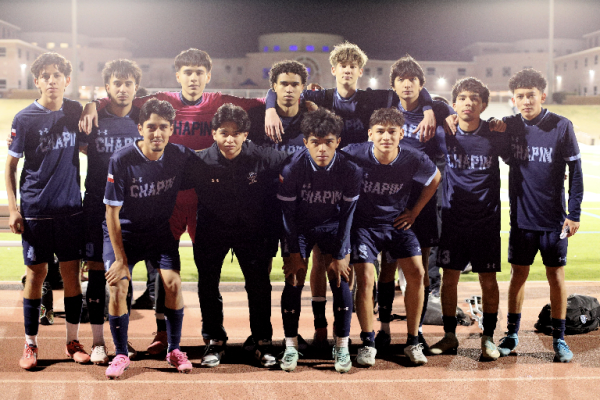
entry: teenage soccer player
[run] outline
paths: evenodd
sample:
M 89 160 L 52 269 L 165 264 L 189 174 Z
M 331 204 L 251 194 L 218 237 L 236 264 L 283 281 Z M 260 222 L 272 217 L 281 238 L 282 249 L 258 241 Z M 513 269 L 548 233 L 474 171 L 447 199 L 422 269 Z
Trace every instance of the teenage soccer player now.
M 183 300 L 181 292 L 180 263 L 178 244 L 169 227 L 169 222 L 184 175 L 188 172 L 196 158 L 191 150 L 181 145 L 169 143 L 169 139 L 172 134 L 175 111 L 168 102 L 152 99 L 143 105 L 139 114 L 138 130 L 142 138 L 116 152 L 110 159 L 104 201 L 106 205 L 106 221 L 104 227 L 104 247 L 103 256 L 107 282 L 110 286 L 109 321 L 115 347 L 115 357 L 106 371 L 106 377 L 118 378 L 130 365 L 127 346 L 127 336 L 129 317 L 126 300 L 132 268 L 137 262 L 148 259 L 157 266 L 165 289 L 165 317 L 168 339 L 167 362 L 182 372 L 190 372 L 193 367 L 179 347 L 183 316 Z
M 298 325 L 301 308 L 301 295 L 307 270 L 307 263 L 313 246 L 318 245 L 324 258 L 334 299 L 335 333 L 335 369 L 342 373 L 350 370 L 351 364 L 348 344 L 352 311 L 352 295 L 348 285 L 350 270 L 348 263 L 350 250 L 350 230 L 362 180 L 362 171 L 344 155 L 336 151 L 341 139 L 342 119 L 326 109 L 321 108 L 305 115 L 302 124 L 305 148 L 290 157 L 281 174 L 278 197 L 282 205 L 285 230 L 283 252 L 286 281 L 281 300 L 282 315 L 286 348 L 281 361 L 281 369 L 288 371 L 294 370 L 298 360 Z
M 373 112 L 380 108 L 395 107 L 399 100 L 395 93 L 391 90 L 358 90 L 358 79 L 362 76 L 364 67 L 368 60 L 367 56 L 357 45 L 346 42 L 335 46 L 330 55 L 331 72 L 336 78 L 336 88 L 316 91 L 306 90 L 302 92 L 303 99 L 314 102 L 317 106 L 324 107 L 333 111 L 344 120 L 341 138 L 341 148 L 351 143 L 361 143 L 367 141 L 368 135 L 369 120 Z M 323 347 L 327 342 L 327 321 L 325 317 L 327 283 L 326 278 L 326 267 L 317 261 L 321 259 L 318 247 L 313 250 L 313 266 L 310 276 L 315 329 L 314 344 L 319 347 Z M 275 112 L 275 100 L 280 96 L 270 91 L 267 97 L 267 114 L 266 125 L 269 136 L 277 141 L 282 140 L 288 132 L 281 136 L 276 134 L 275 127 L 282 131 L 280 119 Z M 435 132 L 435 119 L 431 107 L 431 99 L 428 92 L 423 88 L 422 97 L 425 118 L 421 122 L 416 130 L 423 133 L 423 137 L 428 137 Z
M 242 108 L 226 103 L 218 109 L 212 120 L 213 137 L 215 142 L 211 147 L 198 153 L 198 167 L 193 172 L 198 198 L 197 225 L 211 227 L 197 232 L 197 239 L 194 243 L 194 258 L 198 270 L 200 306 L 202 317 L 202 336 L 209 342 L 202 360 L 202 366 L 213 367 L 219 365 L 227 340 L 227 335 L 223 325 L 223 305 L 219 287 L 222 263 L 231 248 L 236 255 L 245 278 L 249 306 L 251 335 L 243 346 L 247 349 L 252 349 L 256 359 L 265 367 L 273 366 L 276 362 L 271 349 L 272 344 L 270 264 L 272 259 L 272 244 L 267 215 L 270 211 L 268 205 L 273 203 L 275 192 L 272 188 L 287 154 L 268 147 L 262 147 L 246 140 L 250 126 L 248 115 Z
M 550 302 L 552 307 L 553 344 L 556 361 L 569 362 L 573 355 L 564 339 L 567 298 L 563 269 L 566 264 L 568 237 L 575 235 L 580 226 L 581 202 L 583 198 L 583 181 L 580 152 L 571 122 L 567 119 L 544 109 L 546 81 L 540 72 L 530 69 L 524 69 L 513 76 L 509 81 L 509 87 L 513 94 L 513 103 L 521 113 L 504 119 L 510 139 L 512 152 L 509 176 L 510 217 L 511 225 L 508 260 L 511 264 L 511 278 L 509 288 L 508 317 L 508 335 L 500 342 L 499 349 L 502 356 L 506 356 L 518 346 L 518 336 L 525 285 L 531 267 L 538 250 L 541 254 L 550 288 Z M 565 199 L 564 176 L 567 165 L 569 169 L 569 192 L 568 215 L 565 210 Z
M 420 212 L 434 194 L 440 181 L 440 173 L 430 159 L 423 153 L 399 144 L 403 136 L 404 116 L 398 109 L 378 109 L 371 117 L 369 133 L 370 142 L 350 145 L 343 149 L 364 170 L 362 191 L 355 214 L 352 232 L 352 253 L 351 260 L 355 268 L 358 286 L 356 310 L 362 332 L 360 336 L 364 346 L 359 349 L 357 361 L 360 365 L 371 366 L 375 364 L 375 334 L 373 330 L 372 289 L 374 282 L 374 263 L 379 253 L 383 251 L 391 261 L 382 266 L 380 278 L 383 282 L 393 281 L 397 265 L 392 260 L 397 260 L 407 279 L 405 298 L 408 334 L 407 345 L 404 352 L 415 365 L 425 364 L 427 360 L 423 353 L 423 345 L 418 342 L 419 319 L 423 303 L 423 280 L 424 272 L 420 247 L 414 232 L 410 229 Z M 412 208 L 406 207 L 414 181 L 424 185 L 419 198 Z
M 480 115 L 488 106 L 489 90 L 483 83 L 475 78 L 464 78 L 455 84 L 452 91 L 453 106 L 458 116 L 458 131 L 455 136 L 446 135 L 442 127 L 438 127 L 437 138 L 447 161 L 443 180 L 442 215 L 442 233 L 438 250 L 438 266 L 443 269 L 441 296 L 445 337 L 429 349 L 435 355 L 456 350 L 459 344 L 455 334 L 456 326 L 457 288 L 461 273 L 469 263 L 479 276 L 483 301 L 483 320 L 484 328 L 481 340 L 482 358 L 488 360 L 496 360 L 500 355 L 493 341 L 493 334 L 497 323 L 499 295 L 496 273 L 500 271 L 500 180 L 499 157 L 508 158 L 509 151 L 507 135 L 490 130 L 489 123 L 480 119 Z
M 204 92 L 206 86 L 210 81 L 211 77 L 212 61 L 209 55 L 204 51 L 192 48 L 181 52 L 175 58 L 174 63 L 177 81 L 181 84 L 181 92 L 159 92 L 155 94 L 135 99 L 133 105 L 139 108 L 150 99 L 155 98 L 169 102 L 176 109 L 176 115 L 174 123 L 174 133 L 170 140 L 173 143 L 184 145 L 194 150 L 200 150 L 210 147 L 213 142 L 210 124 L 212 117 L 220 106 L 226 103 L 231 103 L 242 107 L 247 110 L 256 107 L 264 107 L 264 99 L 246 99 L 218 93 Z M 179 192 L 170 225 L 175 238 L 179 240 L 181 236 L 187 229 L 192 241 L 195 241 L 197 197 L 193 190 Z M 153 341 L 148 348 L 149 354 L 159 354 L 166 350 L 167 337 L 163 311 L 164 303 L 162 284 L 159 279 L 156 289 L 156 305 L 157 333 Z M 86 112 L 82 117 L 80 125 L 82 130 L 89 133 L 97 115 L 95 111 L 96 103 L 91 103 L 86 106 Z M 110 102 L 108 98 L 98 100 L 98 108 L 106 107 Z
M 390 84 L 399 99 L 397 108 L 403 113 L 404 119 L 402 144 L 424 152 L 434 163 L 439 153 L 437 142 L 435 138 L 427 141 L 422 140 L 418 130 L 425 117 L 424 108 L 419 103 L 419 95 L 423 89 L 425 82 L 425 75 L 422 68 L 412 57 L 408 55 L 399 59 L 392 65 L 390 75 Z M 423 282 L 424 286 L 423 305 L 419 326 L 419 340 L 427 353 L 428 347 L 422 332 L 422 323 L 427 307 L 430 290 L 428 270 L 431 248 L 437 245 L 439 239 L 437 205 L 437 197 L 433 196 L 419 214 L 412 228 L 421 246 L 422 260 L 425 270 Z M 381 327 L 375 339 L 376 348 L 380 351 L 390 345 L 391 341 L 390 328 L 391 314 L 395 293 L 395 287 L 394 276 L 388 281 L 380 279 L 378 283 L 378 296 L 379 316 Z M 447 105 L 440 102 L 433 102 L 433 111 L 438 121 L 444 120 L 449 114 Z M 407 207 L 412 208 L 419 198 L 422 190 L 422 184 L 415 183 L 410 193 Z M 383 256 L 382 263 L 387 262 Z
M 34 82 L 40 93 L 40 98 L 17 114 L 14 119 L 11 130 L 12 142 L 9 147 L 5 170 L 5 179 L 10 213 L 9 226 L 13 233 L 22 234 L 24 263 L 27 269 L 27 277 L 23 293 L 23 307 L 26 341 L 22 357 L 19 363 L 24 370 L 37 367 L 38 348 L 37 337 L 38 332 L 43 282 L 47 273 L 47 262 L 57 255 L 64 284 L 64 301 L 67 336 L 66 355 L 79 363 L 86 363 L 90 359 L 77 339 L 82 306 L 82 294 L 80 280 L 80 269 L 83 245 L 83 214 L 81 201 L 78 151 L 80 141 L 77 123 L 82 107 L 78 102 L 64 98 L 65 89 L 69 84 L 72 67 L 69 61 L 57 53 L 44 53 L 35 60 L 31 67 Z M 20 183 L 21 206 L 16 206 L 16 176 L 18 160 L 25 157 Z
M 86 190 L 83 205 L 86 228 L 85 236 L 86 242 L 84 259 L 87 263 L 89 280 L 86 295 L 93 337 L 91 361 L 96 364 L 107 364 L 109 359 L 106 349 L 103 333 L 106 279 L 102 255 L 104 239 L 102 225 L 105 219 L 106 207 L 103 202 L 109 161 L 114 152 L 135 142 L 140 136 L 138 129 L 139 109 L 131 105 L 141 79 L 142 71 L 135 62 L 123 59 L 107 62 L 102 72 L 103 79 L 110 101 L 108 106 L 99 111 L 98 124 L 86 138 L 87 143 L 88 171 L 85 184 Z M 129 358 L 135 357 L 135 351 L 129 346 Z M 131 293 L 128 293 L 128 302 L 131 298 Z

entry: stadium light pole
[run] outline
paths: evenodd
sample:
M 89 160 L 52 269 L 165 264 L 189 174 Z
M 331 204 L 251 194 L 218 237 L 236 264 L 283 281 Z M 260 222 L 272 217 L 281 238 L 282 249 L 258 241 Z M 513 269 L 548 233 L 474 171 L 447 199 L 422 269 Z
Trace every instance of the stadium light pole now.
M 549 23 L 548 62 L 548 68 L 547 72 L 548 80 L 548 84 L 547 103 L 553 103 L 553 96 L 555 84 L 554 79 L 554 14 L 554 0 L 549 0 Z
M 79 66 L 77 50 L 77 0 L 71 0 L 72 10 L 72 46 L 73 50 L 72 55 L 72 62 L 73 68 L 71 76 L 71 80 L 72 94 L 73 100 L 79 100 L 78 78 Z

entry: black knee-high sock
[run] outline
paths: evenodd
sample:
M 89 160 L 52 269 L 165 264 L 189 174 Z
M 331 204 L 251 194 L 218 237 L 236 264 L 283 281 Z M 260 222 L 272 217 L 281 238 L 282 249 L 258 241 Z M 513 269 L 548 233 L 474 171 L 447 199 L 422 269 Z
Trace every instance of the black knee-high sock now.
M 83 302 L 83 298 L 82 294 L 78 294 L 80 295 L 69 297 L 64 297 L 65 318 L 68 323 L 73 324 L 79 324 L 80 321 Z
M 424 293 L 423 306 L 421 315 L 420 319 L 419 328 L 421 328 L 423 324 L 424 317 L 427 310 L 428 302 L 430 291 L 430 286 L 426 286 L 425 288 L 424 286 Z
M 129 314 L 127 313 L 120 316 L 114 316 L 109 314 L 109 324 L 115 347 L 115 351 L 116 355 L 123 355 L 128 356 L 128 349 L 127 345 L 128 341 L 128 336 Z
M 40 313 L 41 303 L 41 299 L 29 299 L 23 298 L 23 312 L 24 318 L 25 334 L 29 336 L 35 336 L 38 334 Z
M 89 277 L 88 286 L 86 293 L 86 299 L 90 320 L 90 324 L 98 325 L 102 325 L 105 319 L 104 315 L 106 299 L 105 297 L 106 293 L 105 290 L 106 283 L 105 272 L 98 270 L 91 270 L 87 272 Z
M 281 309 L 284 331 L 285 337 L 294 337 L 298 336 L 298 328 L 301 309 L 301 295 L 304 285 L 300 286 L 294 286 L 286 282 L 282 293 L 281 302 Z
M 521 313 L 508 313 L 507 318 L 507 326 L 508 334 L 518 334 L 519 329 L 520 327 Z
M 389 323 L 391 320 L 392 308 L 395 295 L 395 281 L 389 282 L 378 282 L 378 295 L 379 317 L 380 321 L 384 323 Z
M 314 318 L 314 329 L 326 328 L 328 325 L 325 312 L 326 308 L 326 300 L 322 301 L 318 301 L 312 300 L 312 306 Z
M 353 306 L 352 295 L 347 280 L 342 279 L 340 283 L 340 287 L 337 287 L 337 281 L 331 281 L 330 285 L 333 295 L 334 319 L 334 328 L 336 337 L 348 337 L 350 333 L 350 326 Z
M 165 312 L 165 298 L 166 296 L 163 282 L 159 272 L 156 274 L 155 295 L 155 312 L 156 318 L 157 332 L 166 332 Z
M 131 308 L 133 295 L 133 289 L 132 280 L 130 280 L 129 283 L 128 292 L 126 298 L 128 314 L 132 313 L 131 312 Z
M 493 337 L 494 332 L 497 324 L 498 314 L 499 313 L 483 313 L 483 335 Z

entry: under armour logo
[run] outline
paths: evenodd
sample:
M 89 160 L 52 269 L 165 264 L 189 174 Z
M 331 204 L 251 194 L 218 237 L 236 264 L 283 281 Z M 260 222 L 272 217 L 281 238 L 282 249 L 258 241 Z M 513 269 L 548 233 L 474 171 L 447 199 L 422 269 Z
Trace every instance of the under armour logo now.
M 344 310 L 342 311 L 348 311 L 349 309 L 349 307 L 343 307 L 345 308 L 340 307 L 339 306 L 337 310 L 340 311 Z
M 39 130 L 40 137 L 41 136 L 42 136 L 47 133 L 49 132 L 48 128 L 43 129 L 45 130 Z
M 295 310 L 293 310 L 293 309 L 289 311 L 285 309 L 284 310 L 284 314 L 290 313 L 295 314 Z
M 567 258 L 565 257 L 559 257 L 558 260 L 560 262 L 567 261 Z
M 98 299 L 88 299 L 88 302 L 95 302 L 99 304 L 100 300 Z
M 491 269 L 495 267 L 495 263 L 490 264 L 489 262 L 487 265 L 488 270 L 489 269 Z
M 108 130 L 106 129 L 104 130 L 100 130 L 99 129 L 98 134 L 105 135 L 105 136 L 108 135 Z
M 211 182 L 214 182 L 212 183 L 217 182 L 218 184 L 219 180 L 220 179 L 211 179 Z
M 257 176 L 256 172 L 250 172 L 247 179 L 249 180 L 249 185 L 255 183 L 257 183 Z

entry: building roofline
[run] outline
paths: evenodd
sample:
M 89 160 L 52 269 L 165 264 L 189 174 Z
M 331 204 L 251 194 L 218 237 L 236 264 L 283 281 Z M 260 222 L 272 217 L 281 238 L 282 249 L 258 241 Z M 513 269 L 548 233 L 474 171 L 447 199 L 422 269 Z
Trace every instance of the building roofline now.
M 7 22 L 3 20 L 0 20 L 0 22 L 20 31 L 21 31 L 21 28 L 13 24 Z
M 583 38 L 586 38 L 596 34 L 600 33 L 600 30 L 599 30 L 592 32 L 582 35 Z
M 600 45 L 599 47 L 595 47 L 568 54 L 563 56 L 557 57 L 554 58 L 555 61 L 559 61 L 561 60 L 570 58 L 574 56 L 579 56 L 584 55 L 588 53 L 598 52 L 600 49 Z

